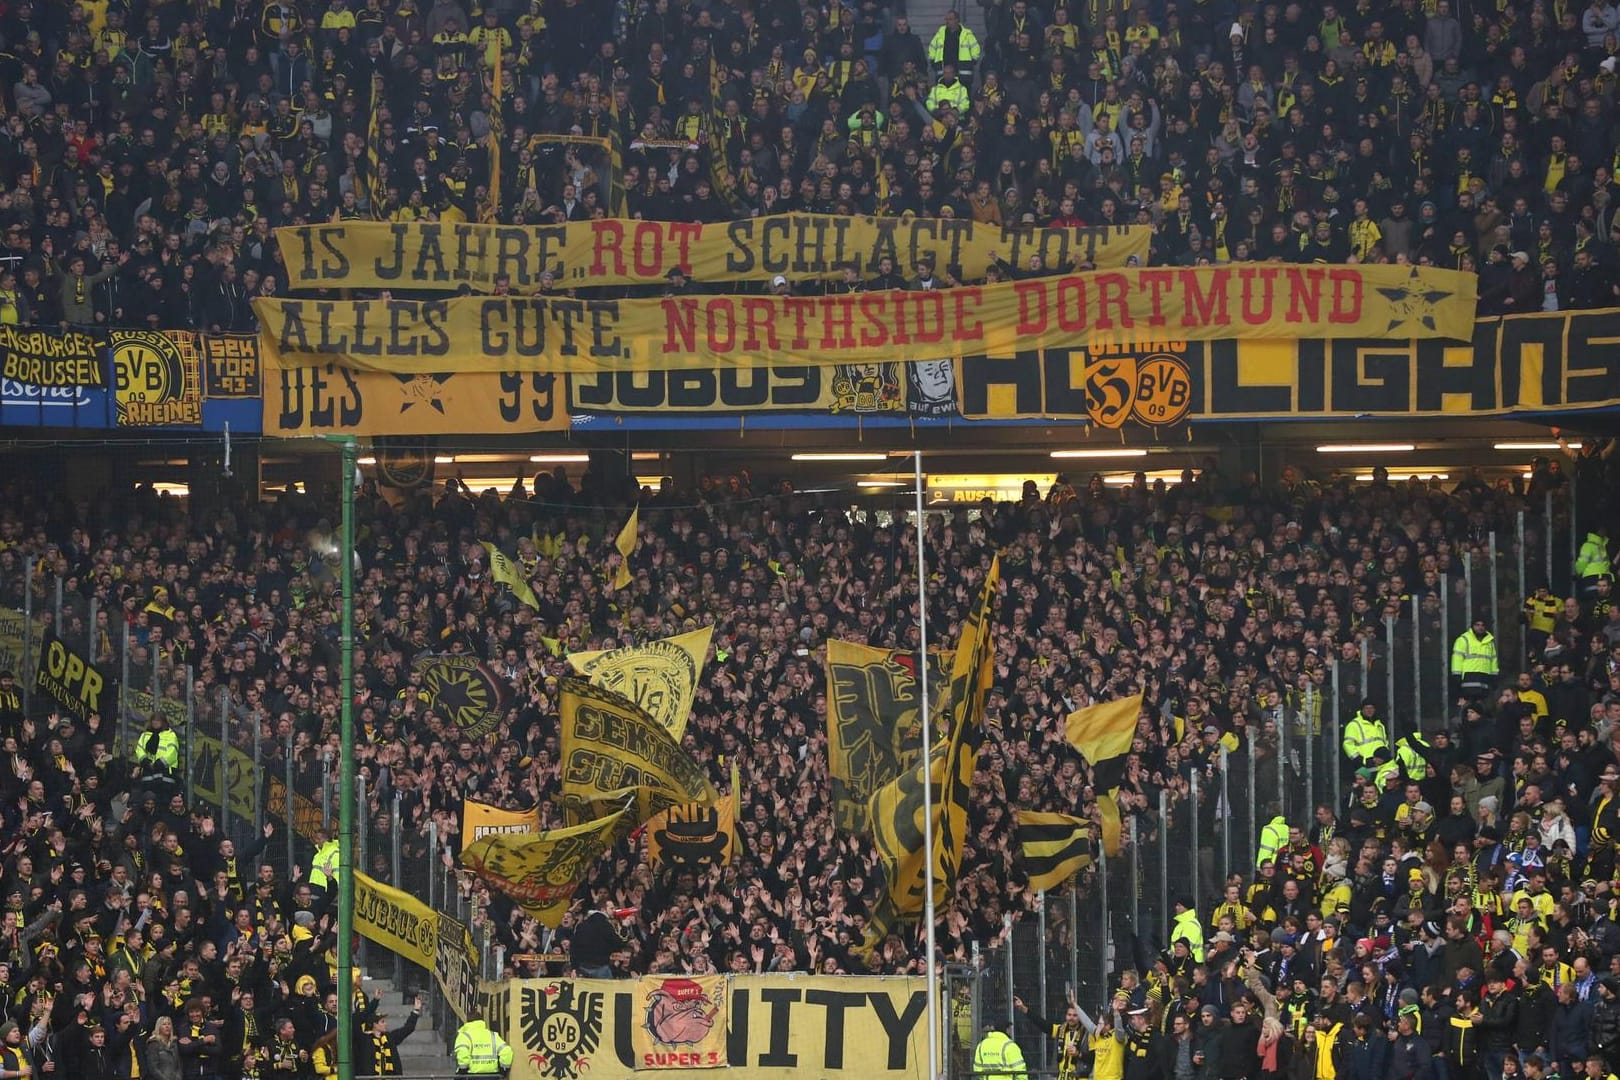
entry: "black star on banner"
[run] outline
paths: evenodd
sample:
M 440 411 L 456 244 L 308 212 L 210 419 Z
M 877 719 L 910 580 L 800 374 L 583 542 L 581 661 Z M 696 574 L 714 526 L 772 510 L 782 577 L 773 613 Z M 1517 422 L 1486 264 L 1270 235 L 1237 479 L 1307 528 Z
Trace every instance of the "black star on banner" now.
M 1394 309 L 1396 316 L 1390 320 L 1386 331 L 1392 331 L 1415 322 L 1430 331 L 1437 329 L 1433 310 L 1437 304 L 1453 295 L 1452 291 L 1440 290 L 1423 286 L 1421 271 L 1414 265 L 1410 271 L 1408 283 L 1398 287 L 1379 287 L 1375 291 L 1386 299 Z
M 419 404 L 429 407 L 444 416 L 447 410 L 443 401 L 443 391 L 453 375 L 444 373 L 424 374 L 395 374 L 394 378 L 400 382 L 401 398 L 399 411 L 402 415 Z

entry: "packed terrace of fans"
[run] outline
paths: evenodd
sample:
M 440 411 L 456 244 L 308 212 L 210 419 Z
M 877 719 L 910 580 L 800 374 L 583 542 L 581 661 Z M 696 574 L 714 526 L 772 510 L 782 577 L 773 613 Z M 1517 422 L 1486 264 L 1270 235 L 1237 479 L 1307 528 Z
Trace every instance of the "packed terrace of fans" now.
M 911 25 L 900 5 L 558 0 L 465 7 L 452 0 L 125 4 L 17 3 L 0 19 L 0 91 L 8 118 L 0 138 L 0 322 L 230 330 L 252 329 L 251 299 L 287 288 L 271 227 L 337 219 L 569 222 L 608 213 L 611 162 L 598 143 L 617 125 L 628 216 L 699 221 L 800 210 L 847 214 L 947 216 L 1005 225 L 1154 224 L 1154 263 L 1404 261 L 1478 270 L 1483 315 L 1614 306 L 1617 293 L 1617 13 L 1611 4 L 1505 2 L 1489 8 L 1412 0 L 1334 5 L 1022 0 L 985 3 L 981 33 L 948 14 L 943 25 Z M 489 131 L 497 58 L 501 68 L 500 198 L 493 201 Z M 891 288 L 925 272 L 897 265 L 866 284 Z
M 615 592 L 613 538 L 631 495 L 603 478 L 556 473 L 517 493 L 475 493 L 451 483 L 392 504 L 368 484 L 359 501 L 355 701 L 371 828 L 399 828 L 411 859 L 429 862 L 429 826 L 448 852 L 458 850 L 462 798 L 539 808 L 543 826 L 559 824 L 557 689 L 568 652 L 650 639 L 713 622 L 716 636 L 684 742 L 720 786 L 732 759 L 741 763 L 743 838 L 732 864 L 697 877 L 652 872 L 632 839 L 595 866 L 555 934 L 477 885 L 474 906 L 508 956 L 568 951 L 585 912 L 628 908 L 620 942 L 598 936 L 570 965 L 619 971 L 916 971 L 921 947 L 909 930 L 891 935 L 868 965 L 854 949 L 880 883 L 870 840 L 834 830 L 827 772 L 823 646 L 833 636 L 888 646 L 916 645 L 915 529 L 906 517 L 851 511 L 831 497 L 752 489 L 747 475 L 709 480 L 696 492 L 643 493 L 632 585 Z M 1004 912 L 1023 918 L 1033 903 L 1010 826 L 1013 807 L 1086 812 L 1091 768 L 1064 743 L 1063 718 L 1074 707 L 1143 690 L 1147 701 L 1120 800 L 1143 843 L 1155 834 L 1159 790 L 1183 819 L 1188 777 L 1227 744 L 1234 760 L 1274 761 L 1278 698 L 1296 699 L 1344 644 L 1377 637 L 1387 598 L 1461 587 L 1462 559 L 1571 476 L 1542 463 L 1528 482 L 1317 484 L 1290 467 L 1279 481 L 1221 475 L 1213 462 L 1181 484 L 1060 484 L 1019 501 L 931 514 L 926 531 L 930 635 L 954 635 L 994 551 L 1001 550 L 1004 595 L 996 631 L 996 671 L 958 895 L 940 920 L 940 950 L 954 960 L 998 942 Z M 1216 977 L 1190 985 L 1195 965 L 1167 946 L 1169 913 L 1146 914 L 1119 961 L 1150 972 L 1133 990 L 1144 1007 L 1232 1003 L 1219 976 L 1226 931 L 1312 935 L 1324 913 L 1341 922 L 1342 947 L 1367 936 L 1390 988 L 1435 993 L 1478 986 L 1483 963 L 1462 974 L 1406 947 L 1454 908 L 1459 880 L 1486 911 L 1533 874 L 1532 916 L 1483 928 L 1494 973 L 1535 937 L 1559 952 L 1523 961 L 1543 971 L 1607 971 L 1620 946 L 1607 932 L 1613 852 L 1605 772 L 1620 762 L 1620 622 L 1606 581 L 1572 579 L 1525 662 L 1504 652 L 1499 682 L 1526 690 L 1475 695 L 1479 709 L 1422 717 L 1424 731 L 1456 734 L 1410 776 L 1392 748 L 1343 753 L 1345 805 L 1304 821 L 1282 868 L 1255 874 L 1242 836 L 1240 903 L 1223 905 L 1212 875 L 1196 898 Z M 58 1035 L 93 1018 L 126 1038 L 194 999 L 213 1007 L 251 993 L 257 1014 L 322 1030 L 332 896 L 257 860 L 263 845 L 226 851 L 214 812 L 174 795 L 155 763 L 116 756 L 107 718 L 76 724 L 53 712 L 26 718 L 3 696 L 8 964 L 1 966 L 19 1041 L 56 1056 L 80 1041 Z M 228 690 L 232 713 L 263 732 L 263 768 L 278 776 L 288 735 L 303 768 L 337 736 L 338 600 L 326 547 L 337 509 L 328 497 L 299 494 L 196 511 L 143 488 L 85 502 L 11 475 L 0 503 L 0 600 L 21 608 L 24 557 L 36 556 L 35 611 L 48 611 L 58 574 L 75 612 L 94 594 L 100 610 L 129 621 L 134 649 L 155 649 L 195 671 L 199 701 Z M 486 741 L 470 742 L 413 690 L 412 659 L 447 649 L 485 657 L 511 688 L 510 711 Z M 1593 529 L 1612 516 L 1610 446 L 1588 441 L 1573 466 Z M 505 548 L 534 587 L 537 611 L 491 580 L 481 538 Z M 1357 962 L 1318 949 L 1279 955 L 1307 988 Z M 1366 1013 L 1393 1028 L 1400 996 L 1368 988 Z M 543 558 L 534 536 L 567 538 Z M 1213 789 L 1206 784 L 1198 814 L 1214 817 Z M 1275 811 L 1263 791 L 1258 823 Z

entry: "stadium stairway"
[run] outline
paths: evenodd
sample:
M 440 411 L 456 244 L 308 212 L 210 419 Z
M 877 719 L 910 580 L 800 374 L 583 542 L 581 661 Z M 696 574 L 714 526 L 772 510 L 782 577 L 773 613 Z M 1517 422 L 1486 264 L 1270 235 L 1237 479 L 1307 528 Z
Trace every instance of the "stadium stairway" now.
M 926 47 L 937 28 L 943 25 L 946 12 L 955 9 L 963 22 L 983 43 L 985 21 L 983 7 L 975 0 L 906 0 L 904 7 L 912 29 L 918 36 Z
M 436 1029 L 431 1004 L 425 1001 L 426 1006 L 414 1032 L 398 1046 L 402 1076 L 407 1079 L 426 1077 L 448 1077 L 455 1073 L 455 1064 L 447 1048 L 446 1036 Z M 381 995 L 381 1012 L 387 1017 L 390 1030 L 399 1027 L 409 1015 L 414 994 L 407 994 L 396 988 L 392 980 L 366 977 L 364 986 L 368 996 Z

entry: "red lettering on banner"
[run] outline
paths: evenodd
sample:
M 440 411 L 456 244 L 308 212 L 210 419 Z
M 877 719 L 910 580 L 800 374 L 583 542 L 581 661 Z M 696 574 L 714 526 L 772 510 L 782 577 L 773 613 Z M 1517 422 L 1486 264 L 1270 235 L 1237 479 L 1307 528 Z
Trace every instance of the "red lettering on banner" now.
M 706 306 L 706 333 L 709 346 L 716 352 L 729 353 L 735 348 L 736 340 L 735 312 L 731 300 L 725 297 L 715 297 Z
M 894 342 L 898 345 L 909 345 L 912 339 L 909 327 L 906 320 L 907 293 L 896 291 L 891 294 L 889 317 L 892 328 Z
M 1250 325 L 1263 325 L 1271 320 L 1274 306 L 1274 293 L 1277 270 L 1270 268 L 1244 268 L 1239 270 L 1241 285 L 1241 312 L 1243 320 Z M 1254 306 L 1254 285 L 1257 278 L 1263 287 L 1260 308 Z
M 671 240 L 676 244 L 678 251 L 678 259 L 675 265 L 690 269 L 691 246 L 694 241 L 701 241 L 703 228 L 702 223 L 690 222 L 667 222 Z
M 1173 275 L 1170 270 L 1138 270 L 1139 279 L 1149 289 L 1152 311 L 1147 323 L 1153 326 L 1164 326 L 1168 320 L 1163 313 L 1163 297 L 1173 286 Z
M 982 291 L 977 287 L 966 287 L 951 290 L 949 295 L 953 303 L 953 320 L 952 339 L 957 342 L 979 341 L 983 339 L 984 333 L 982 322 L 975 316 L 969 324 L 967 310 L 970 303 L 975 313 L 982 302 Z
M 815 308 L 816 302 L 813 298 L 789 297 L 784 300 L 783 304 L 795 319 L 794 333 L 788 343 L 788 348 L 800 350 L 809 349 L 810 341 L 807 323 Z
M 859 309 L 863 319 L 860 335 L 860 342 L 863 347 L 880 347 L 888 343 L 889 337 L 887 326 L 884 320 L 887 307 L 886 293 L 866 293 L 859 296 Z
M 1327 275 L 1333 286 L 1332 303 L 1328 316 L 1328 322 L 1352 324 L 1360 321 L 1362 314 L 1364 282 L 1360 273 L 1350 270 L 1333 270 Z
M 655 277 L 663 272 L 663 223 L 641 221 L 636 224 L 635 234 L 632 244 L 632 257 L 635 274 L 644 277 Z
M 593 222 L 593 252 L 592 271 L 594 275 L 612 274 L 621 277 L 625 271 L 625 263 L 622 248 L 624 237 L 622 225 L 610 219 Z M 604 259 L 610 252 L 613 258 L 612 269 L 608 271 Z
M 1290 322 L 1315 321 L 1319 319 L 1324 271 L 1320 268 L 1288 268 L 1287 273 L 1289 304 L 1286 320 Z
M 915 309 L 915 341 L 920 344 L 929 344 L 942 341 L 944 337 L 945 320 L 943 294 L 936 291 L 929 291 L 915 294 L 912 298 Z M 932 318 L 932 325 L 927 321 L 930 314 Z
M 821 347 L 827 349 L 849 349 L 855 346 L 856 341 L 853 329 L 854 298 L 847 294 L 823 298 L 823 327 Z
M 1130 330 L 1135 325 L 1129 307 L 1130 282 L 1123 274 L 1107 273 L 1099 276 L 1098 287 L 1098 311 L 1097 328 L 1107 330 L 1117 328 Z M 1117 310 L 1117 320 L 1108 316 L 1110 307 Z
M 1184 314 L 1182 320 L 1183 326 L 1216 325 L 1229 325 L 1231 321 L 1229 309 L 1229 293 L 1230 271 L 1221 268 L 1209 273 L 1210 285 L 1208 292 L 1201 291 L 1200 271 L 1188 269 L 1180 272 L 1183 295 Z
M 692 299 L 664 299 L 661 303 L 665 315 L 666 335 L 661 351 L 665 354 L 678 353 L 691 353 L 697 350 L 696 331 L 697 301 Z
M 769 299 L 758 297 L 749 297 L 742 300 L 745 321 L 744 348 L 751 353 L 767 349 L 774 350 L 778 348 L 774 314 L 774 306 Z
M 1088 326 L 1088 296 L 1085 280 L 1078 278 L 1063 278 L 1057 282 L 1056 308 L 1058 325 L 1061 330 L 1072 333 L 1083 332 Z
M 1047 322 L 1047 302 L 1044 284 L 1039 280 L 1018 282 L 1014 284 L 1014 290 L 1017 295 L 1019 308 L 1016 332 L 1020 335 L 1032 335 L 1044 332 Z

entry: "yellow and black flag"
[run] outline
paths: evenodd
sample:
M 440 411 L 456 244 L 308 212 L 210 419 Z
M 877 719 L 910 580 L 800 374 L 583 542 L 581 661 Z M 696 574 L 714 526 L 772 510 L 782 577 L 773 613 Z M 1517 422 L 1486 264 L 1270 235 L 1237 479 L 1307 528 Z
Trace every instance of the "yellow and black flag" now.
M 677 740 L 683 735 L 696 695 L 699 679 L 712 640 L 713 626 L 689 633 L 611 650 L 569 653 L 569 665 L 595 685 L 610 690 L 628 699 L 666 727 Z
M 611 846 L 627 810 L 623 810 L 579 826 L 526 835 L 494 834 L 483 837 L 462 852 L 462 863 L 485 882 L 500 890 L 549 928 L 559 926 L 575 892 L 597 858 Z
M 1019 810 L 1016 814 L 1016 834 L 1021 862 L 1032 889 L 1039 891 L 1051 890 L 1093 864 L 1096 851 L 1096 826 L 1090 821 L 1064 814 Z
M 1093 786 L 1098 793 L 1116 791 L 1121 783 L 1125 759 L 1132 746 L 1142 708 L 1143 697 L 1140 693 L 1130 697 L 1094 704 L 1071 713 L 1066 720 L 1065 736 L 1070 745 L 1083 756 L 1093 769 Z
M 673 806 L 652 818 L 646 825 L 649 863 L 655 868 L 663 867 L 675 870 L 705 870 L 712 866 L 729 864 L 737 843 L 737 824 L 740 789 L 737 767 L 734 761 L 731 773 L 731 792 L 711 804 L 699 801 Z
M 489 559 L 491 576 L 496 582 L 506 585 L 519 601 L 532 608 L 538 610 L 539 606 L 538 600 L 527 580 L 512 559 L 492 543 L 481 540 L 480 545 L 485 549 Z
M 608 216 L 615 219 L 627 217 L 626 206 L 626 190 L 624 182 L 623 155 L 624 144 L 622 120 L 619 110 L 617 94 L 610 90 L 609 94 L 608 169 Z
M 981 721 L 984 698 L 994 674 L 992 619 L 999 594 L 999 560 L 993 562 L 979 597 L 963 628 L 954 654 L 946 714 L 950 723 L 949 738 L 933 745 L 927 764 L 920 761 L 875 793 L 867 806 L 876 848 L 886 872 L 885 891 L 873 913 L 867 948 L 879 942 L 895 919 L 920 914 L 925 908 L 926 873 L 923 828 L 933 828 L 933 897 L 936 904 L 945 903 L 953 893 L 965 843 L 972 779 L 984 733 Z M 923 807 L 925 767 L 928 785 L 939 793 L 932 803 L 932 822 L 925 821 Z
M 504 713 L 506 698 L 503 680 L 473 655 L 446 654 L 419 658 L 412 667 L 422 675 L 422 692 L 429 708 L 445 716 L 468 738 L 477 739 L 496 729 Z
M 633 582 L 633 575 L 629 568 L 629 561 L 637 546 L 639 539 L 639 506 L 634 508 L 615 540 L 615 548 L 621 556 L 621 562 L 615 575 L 614 588 L 619 591 Z
M 827 694 L 828 754 L 836 826 L 849 832 L 864 833 L 871 829 L 866 807 L 873 794 L 920 758 L 924 724 L 917 652 L 880 648 L 834 639 L 827 642 Z M 929 716 L 935 715 L 946 692 L 953 660 L 950 651 L 931 650 L 928 670 Z
M 710 112 L 706 120 L 707 141 L 710 152 L 710 179 L 714 195 L 724 201 L 728 207 L 735 209 L 740 205 L 735 180 L 731 171 L 726 135 L 727 126 L 723 118 L 723 93 L 727 74 L 715 55 L 710 55 Z
M 366 187 L 372 219 L 382 220 L 386 215 L 387 189 L 380 170 L 382 140 L 381 117 L 382 100 L 384 93 L 384 80 L 381 72 L 375 72 L 372 79 L 366 150 L 367 164 Z
M 480 222 L 497 223 L 501 207 L 503 166 L 501 157 L 502 145 L 505 135 L 502 98 L 503 90 L 502 53 L 497 50 L 493 71 L 491 91 L 492 104 L 488 115 L 489 169 L 488 202 L 479 215 Z
M 602 805 L 619 805 L 627 793 L 637 795 L 636 818 L 629 824 L 638 824 L 672 806 L 690 802 L 712 804 L 718 800 L 702 766 L 698 765 L 665 726 L 628 699 L 576 677 L 565 677 L 561 682 L 560 723 L 563 805 L 570 824 L 593 819 Z

